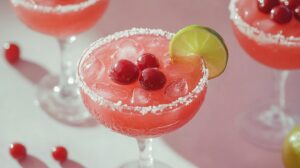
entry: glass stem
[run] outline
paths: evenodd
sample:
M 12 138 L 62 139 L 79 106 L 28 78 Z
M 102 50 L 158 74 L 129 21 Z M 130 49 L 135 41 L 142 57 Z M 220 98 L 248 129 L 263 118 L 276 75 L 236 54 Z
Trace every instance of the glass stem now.
M 278 82 L 279 82 L 278 85 L 279 86 L 278 91 L 279 104 L 279 108 L 283 111 L 284 111 L 286 104 L 285 93 L 287 78 L 288 80 L 289 71 L 285 70 L 280 72 L 279 71 Z
M 149 139 L 137 139 L 137 141 L 139 149 L 139 168 L 153 168 L 154 164 L 152 153 L 152 140 L 151 138 Z
M 66 38 L 57 39 L 60 48 L 61 56 L 61 60 L 60 65 L 61 71 L 60 73 L 59 84 L 61 96 L 66 97 L 73 95 L 74 94 L 70 92 L 74 92 L 69 86 L 74 84 L 75 82 L 75 73 L 74 58 L 72 58 L 70 54 L 67 53 L 69 47 L 76 39 L 75 35 L 70 37 Z
M 284 70 L 284 71 L 277 72 L 279 71 L 274 71 L 275 79 L 275 91 L 276 95 L 274 95 L 276 99 L 276 103 L 272 104 L 271 105 L 267 111 L 266 111 L 259 116 L 259 120 L 267 126 L 272 127 L 289 127 L 293 125 L 294 125 L 294 123 L 292 119 L 286 114 L 286 95 L 285 97 L 286 89 L 286 83 L 288 78 L 289 72 L 289 71 Z

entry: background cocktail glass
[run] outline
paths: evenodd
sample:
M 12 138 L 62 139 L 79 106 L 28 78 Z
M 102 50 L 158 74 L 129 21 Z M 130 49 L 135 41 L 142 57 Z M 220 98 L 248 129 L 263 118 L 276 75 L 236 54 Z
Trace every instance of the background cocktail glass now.
M 160 53 L 163 58 L 168 58 L 165 61 L 169 62 L 168 49 L 168 43 L 173 34 L 157 29 L 150 29 L 135 28 L 117 33 L 100 39 L 92 44 L 84 53 L 79 63 L 78 71 L 79 81 L 83 102 L 94 117 L 105 126 L 117 132 L 137 139 L 140 153 L 139 161 L 125 164 L 121 168 L 166 168 L 170 166 L 154 160 L 151 153 L 152 149 L 151 143 L 153 137 L 157 137 L 175 130 L 187 123 L 196 114 L 203 103 L 207 88 L 208 72 L 203 62 L 193 72 L 201 73 L 199 78 L 193 78 L 188 75 L 184 76 L 196 82 L 194 87 L 190 88 L 188 92 L 181 96 L 170 102 L 166 102 L 163 98 L 167 90 L 150 91 L 150 94 L 156 94 L 156 104 L 152 105 L 142 105 L 138 103 L 147 104 L 147 95 L 142 95 L 144 91 L 139 89 L 135 84 L 125 85 L 118 85 L 114 83 L 105 75 L 108 71 L 115 57 L 124 55 L 131 60 L 132 53 L 137 54 L 139 49 L 144 47 L 143 52 L 155 51 Z M 185 64 L 181 69 L 174 69 L 165 73 L 167 79 L 175 74 L 176 70 L 183 72 L 190 68 L 193 64 Z M 179 84 L 178 89 L 173 89 L 171 95 L 182 92 L 179 88 L 186 89 Z M 132 93 L 125 93 L 131 89 L 133 89 Z M 140 40 L 139 42 L 133 40 L 134 37 Z M 161 64 L 163 59 L 158 57 Z M 130 54 L 126 56 L 125 52 Z M 113 42 L 120 42 L 117 44 Z
M 276 98 L 273 104 L 268 104 L 266 99 L 257 102 L 245 112 L 240 115 L 238 121 L 239 127 L 241 134 L 254 144 L 270 149 L 274 149 L 276 150 L 280 149 L 283 139 L 290 129 L 294 127 L 297 121 L 297 116 L 288 112 L 286 105 L 285 91 L 286 89 L 286 83 L 289 74 L 289 70 L 300 69 L 300 37 L 286 36 L 280 33 L 274 34 L 262 30 L 249 24 L 241 15 L 248 16 L 252 14 L 251 19 L 255 19 L 253 16 L 253 12 L 260 13 L 257 9 L 256 2 L 255 0 L 250 1 L 242 0 L 231 0 L 229 8 L 230 10 L 230 16 L 232 23 L 232 27 L 236 37 L 243 48 L 250 56 L 260 63 L 274 69 L 276 88 L 275 86 Z M 272 23 L 271 19 L 267 18 L 261 25 L 274 24 L 276 27 L 276 23 Z M 294 19 L 292 24 L 298 24 Z M 273 99 L 273 97 L 269 97 L 268 99 Z M 249 7 L 249 11 L 245 10 Z M 265 14 L 257 14 L 261 16 Z
M 108 5 L 109 0 L 70 0 L 66 1 L 60 0 L 55 0 L 51 1 L 47 0 L 10 0 L 14 10 L 19 19 L 26 25 L 33 30 L 56 38 L 61 52 L 60 73 L 58 76 L 48 75 L 41 80 L 38 86 L 37 98 L 38 102 L 42 109 L 55 118 L 71 124 L 77 124 L 87 120 L 89 118 L 89 114 L 81 103 L 79 95 L 79 90 L 76 83 L 75 74 L 76 69 L 73 55 L 69 55 L 67 51 L 69 47 L 76 39 L 75 35 L 85 31 L 94 26 L 104 13 Z

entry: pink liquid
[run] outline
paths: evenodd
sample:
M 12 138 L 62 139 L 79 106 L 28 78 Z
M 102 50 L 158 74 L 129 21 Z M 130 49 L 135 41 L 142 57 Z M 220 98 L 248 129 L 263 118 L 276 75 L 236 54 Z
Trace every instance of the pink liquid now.
M 126 104 L 134 107 L 139 106 L 144 107 L 170 103 L 175 100 L 190 93 L 195 88 L 199 81 L 203 76 L 202 65 L 199 61 L 187 63 L 171 63 L 168 53 L 168 45 L 169 41 L 166 37 L 155 35 L 133 35 L 129 37 L 124 37 L 97 48 L 83 61 L 79 69 L 82 73 L 82 80 L 86 83 L 88 88 L 94 92 L 113 102 L 122 101 L 122 104 Z M 190 120 L 199 109 L 204 99 L 206 91 L 206 84 L 203 89 L 199 94 L 195 95 L 195 99 L 187 105 L 180 105 L 176 108 L 168 109 L 154 113 L 146 113 L 128 110 L 113 110 L 92 100 L 82 89 L 82 97 L 86 106 L 95 118 L 106 126 L 117 132 L 127 135 L 137 137 L 151 137 L 160 135 L 174 130 L 180 127 Z M 138 56 L 143 53 L 152 53 L 158 58 L 160 65 L 159 69 L 166 75 L 167 82 L 163 89 L 155 91 L 149 91 L 142 89 L 138 81 L 128 85 L 119 85 L 113 82 L 108 76 L 111 65 L 120 59 L 127 59 L 135 62 Z
M 73 10 L 62 12 L 46 11 L 37 10 L 30 8 L 28 8 L 22 5 L 17 5 L 13 4 L 15 11 L 17 15 L 27 26 L 36 31 L 49 35 L 61 38 L 62 37 L 66 37 L 78 34 L 85 31 L 93 26 L 103 14 L 108 5 L 109 0 L 95 0 L 95 2 L 90 5 Z M 71 5 L 80 7 L 79 6 L 88 1 L 85 0 L 26 0 L 26 3 L 33 4 L 33 2 L 38 6 L 55 8 L 60 5 L 62 10 L 62 11 L 66 8 Z
M 300 45 L 288 45 L 276 43 L 264 43 L 260 41 L 254 39 L 250 37 L 243 32 L 242 33 L 233 21 L 233 29 L 235 34 L 241 45 L 246 51 L 252 57 L 259 62 L 270 67 L 278 69 L 300 69 Z M 242 19 L 245 22 L 251 26 L 265 33 L 268 33 L 273 35 L 281 34 L 285 37 L 293 36 L 299 39 L 300 35 L 300 22 L 293 18 L 291 22 L 281 25 L 276 23 L 271 20 L 269 15 L 259 12 L 257 8 L 256 0 L 239 0 L 236 4 L 236 8 L 238 8 L 238 14 Z

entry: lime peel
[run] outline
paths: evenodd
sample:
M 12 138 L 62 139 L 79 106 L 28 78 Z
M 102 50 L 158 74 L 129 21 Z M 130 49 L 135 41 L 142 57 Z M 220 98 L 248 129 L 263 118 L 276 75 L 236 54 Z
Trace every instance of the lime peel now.
M 178 31 L 173 37 L 170 42 L 169 49 L 170 56 L 172 61 L 177 61 L 191 59 L 199 57 L 200 58 L 202 57 L 206 64 L 209 71 L 209 80 L 216 77 L 223 73 L 226 68 L 227 63 L 228 59 L 228 51 L 224 41 L 222 37 L 214 30 L 210 28 L 197 25 L 190 25 Z

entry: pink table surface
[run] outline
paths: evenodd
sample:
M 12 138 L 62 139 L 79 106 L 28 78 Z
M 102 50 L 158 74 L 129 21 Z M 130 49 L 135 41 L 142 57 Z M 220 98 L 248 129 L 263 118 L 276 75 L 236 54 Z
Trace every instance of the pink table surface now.
M 99 37 L 118 31 L 134 27 L 138 27 L 159 28 L 174 32 L 183 27 L 190 24 L 199 24 L 209 26 L 215 28 L 224 38 L 228 45 L 230 56 L 228 67 L 225 73 L 220 77 L 209 82 L 209 87 L 206 99 L 200 111 L 192 121 L 181 129 L 173 133 L 167 135 L 163 138 L 170 147 L 183 157 L 198 167 L 207 168 L 283 168 L 280 152 L 273 152 L 264 150 L 249 143 L 239 136 L 235 123 L 237 115 L 246 110 L 253 107 L 253 103 L 257 102 L 259 98 L 272 93 L 274 82 L 273 84 L 272 70 L 252 60 L 240 47 L 231 30 L 229 17 L 228 6 L 229 0 L 220 0 L 216 1 L 208 0 L 153 0 L 149 1 L 143 0 L 112 0 L 105 16 L 95 27 L 92 35 Z M 299 110 L 300 105 L 300 75 L 299 71 L 293 71 L 287 83 L 287 88 L 288 104 L 291 110 Z M 1 0 L 0 7 L 0 12 L 9 10 L 1 8 L 3 4 Z M 6 23 L 0 23 L 1 27 Z

